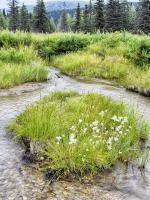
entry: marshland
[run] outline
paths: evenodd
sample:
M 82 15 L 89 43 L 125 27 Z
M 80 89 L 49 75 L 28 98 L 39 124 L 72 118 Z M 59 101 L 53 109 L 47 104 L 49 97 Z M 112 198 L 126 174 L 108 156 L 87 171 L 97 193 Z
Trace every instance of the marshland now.
M 14 199 L 77 199 L 81 200 L 98 199 L 117 200 L 121 199 L 136 200 L 149 200 L 150 178 L 149 142 L 150 126 L 150 35 L 146 30 L 141 28 L 136 32 L 129 29 L 109 30 L 83 31 L 83 24 L 81 29 L 55 30 L 50 33 L 49 29 L 35 30 L 24 30 L 20 28 L 9 27 L 11 19 L 8 14 L 5 19 L 6 26 L 0 32 L 0 198 L 5 200 Z M 85 19 L 86 5 L 83 11 L 82 24 Z M 76 11 L 76 18 L 80 8 L 78 3 Z M 64 6 L 62 17 L 66 11 Z

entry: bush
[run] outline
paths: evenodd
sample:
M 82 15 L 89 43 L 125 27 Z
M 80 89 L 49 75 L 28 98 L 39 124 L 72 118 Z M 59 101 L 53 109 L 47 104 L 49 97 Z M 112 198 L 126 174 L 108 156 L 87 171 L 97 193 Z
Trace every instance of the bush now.
M 135 65 L 136 65 L 142 68 L 143 69 L 149 68 L 150 66 L 150 42 L 148 41 L 143 40 L 141 41 L 133 41 L 135 42 L 131 44 L 133 45 L 129 45 L 129 49 L 128 47 L 126 54 L 125 52 L 125 57 L 126 57 L 131 60 L 131 61 L 135 63 Z
M 82 49 L 87 46 L 90 42 L 87 38 L 84 38 L 72 35 L 65 35 L 65 36 L 58 39 L 56 41 L 48 40 L 43 41 L 43 43 L 39 44 L 37 48 L 40 56 L 49 60 L 50 60 L 52 56 L 54 56 L 58 55 L 63 54 L 74 51 L 78 51 L 78 50 Z

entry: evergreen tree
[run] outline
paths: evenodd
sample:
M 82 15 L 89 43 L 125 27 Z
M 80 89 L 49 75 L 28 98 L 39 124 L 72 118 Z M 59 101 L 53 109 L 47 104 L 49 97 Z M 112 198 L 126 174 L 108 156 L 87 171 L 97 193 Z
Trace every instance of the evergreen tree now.
M 122 19 L 121 6 L 119 2 L 119 0 L 109 0 L 106 6 L 106 30 L 111 31 L 119 31 L 123 29 L 122 24 Z
M 5 9 L 3 9 L 3 15 L 6 19 L 7 17 L 7 15 Z
M 96 0 L 95 7 L 95 24 L 96 30 L 102 31 L 104 27 L 105 23 L 104 18 L 104 0 Z
M 19 29 L 19 12 L 18 1 L 16 0 L 11 0 L 9 4 L 9 29 L 13 31 L 17 31 L 15 30 Z
M 6 29 L 7 27 L 7 25 L 5 17 L 4 17 L 2 12 L 0 10 L 0 30 Z
M 50 33 L 57 31 L 56 30 L 56 26 L 54 21 L 52 17 L 49 21 Z
M 34 21 L 33 19 L 34 27 L 34 31 L 39 32 L 45 33 L 50 31 L 49 28 L 49 20 L 47 16 L 45 5 L 43 1 L 44 0 L 38 0 L 36 5 L 34 9 Z
M 24 31 L 30 31 L 30 28 L 29 15 L 28 11 L 25 5 L 23 4 L 20 11 L 20 29 Z
M 94 32 L 95 27 L 94 23 L 95 19 L 93 10 L 92 1 L 90 0 L 88 8 L 89 10 L 89 23 L 88 21 L 89 27 L 89 31 L 90 33 Z
M 128 31 L 133 32 L 133 33 L 137 32 L 138 27 L 138 23 L 137 19 L 138 19 L 136 8 L 135 6 L 131 4 L 130 6 L 129 4 L 128 11 Z
M 34 31 L 34 23 L 33 14 L 32 13 L 28 13 L 29 21 L 29 29 L 30 31 Z
M 69 29 L 68 23 L 67 14 L 65 6 L 66 6 L 64 1 L 64 9 L 63 9 L 60 21 L 60 30 L 64 32 L 67 32 Z
M 129 22 L 128 24 L 129 20 L 129 15 L 128 17 L 129 13 L 129 5 L 127 1 L 128 0 L 122 0 L 120 5 L 121 7 L 122 22 L 122 29 L 127 30 L 128 30 L 129 26 Z
M 148 33 L 150 33 L 150 0 L 141 0 L 140 11 L 140 22 L 139 26 L 142 31 L 147 34 Z
M 74 27 L 74 31 L 76 32 L 80 32 L 81 30 L 81 15 L 80 4 L 78 3 L 75 16 Z
M 83 31 L 86 33 L 90 32 L 90 26 L 89 21 L 90 17 L 89 16 L 89 12 L 88 5 L 86 4 L 84 9 L 83 18 Z

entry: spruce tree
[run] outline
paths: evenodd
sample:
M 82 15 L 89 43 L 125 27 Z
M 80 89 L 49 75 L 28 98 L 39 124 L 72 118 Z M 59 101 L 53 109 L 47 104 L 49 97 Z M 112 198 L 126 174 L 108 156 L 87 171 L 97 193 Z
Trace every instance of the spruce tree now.
M 2 12 L 0 10 L 0 30 L 6 29 L 7 27 L 6 18 L 4 17 Z
M 90 0 L 88 8 L 89 10 L 89 23 L 88 21 L 89 25 L 89 32 L 92 32 L 90 33 L 94 32 L 95 27 L 94 22 L 94 18 L 95 20 L 94 15 L 93 8 L 92 1 Z
M 106 6 L 106 30 L 111 31 L 119 31 L 123 29 L 122 24 L 122 17 L 121 6 L 119 0 L 109 0 Z
M 3 10 L 3 15 L 6 19 L 7 17 L 6 10 L 4 8 Z
M 140 5 L 140 21 L 139 26 L 142 31 L 147 34 L 150 33 L 150 0 L 141 0 Z
M 129 29 L 129 15 L 128 17 L 129 13 L 129 2 L 128 4 L 127 0 L 122 0 L 120 4 L 121 8 L 121 12 L 122 20 L 121 18 L 122 22 L 121 21 L 122 25 L 122 29 L 127 30 Z
M 52 33 L 56 31 L 56 26 L 54 21 L 52 17 L 49 21 L 50 33 Z
M 83 31 L 86 33 L 90 32 L 90 28 L 89 19 L 90 21 L 89 10 L 88 5 L 86 4 L 84 9 L 83 18 Z
M 45 5 L 43 1 L 44 0 L 38 0 L 36 5 L 34 9 L 34 21 L 33 19 L 34 27 L 34 31 L 44 33 L 49 32 L 49 20 L 47 16 Z
M 133 32 L 133 33 L 137 32 L 138 28 L 138 21 L 137 18 L 138 20 L 137 10 L 136 12 L 136 7 L 134 5 L 130 4 L 128 7 L 128 31 Z
M 69 29 L 68 23 L 67 14 L 65 6 L 65 2 L 64 4 L 64 9 L 63 9 L 60 21 L 60 30 L 63 32 L 67 32 Z
M 18 1 L 16 0 L 11 0 L 9 4 L 9 29 L 13 31 L 17 31 L 15 30 L 19 29 L 19 22 L 20 24 L 19 19 L 19 10 Z
M 105 23 L 104 16 L 104 1 L 102 0 L 96 0 L 95 7 L 95 26 L 96 30 L 102 31 L 104 27 Z
M 20 30 L 26 31 L 30 31 L 30 24 L 29 19 L 30 21 L 29 16 L 29 14 L 26 6 L 23 4 L 20 11 Z
M 81 30 L 81 15 L 80 4 L 78 3 L 75 16 L 74 27 L 74 31 L 76 32 L 80 32 Z

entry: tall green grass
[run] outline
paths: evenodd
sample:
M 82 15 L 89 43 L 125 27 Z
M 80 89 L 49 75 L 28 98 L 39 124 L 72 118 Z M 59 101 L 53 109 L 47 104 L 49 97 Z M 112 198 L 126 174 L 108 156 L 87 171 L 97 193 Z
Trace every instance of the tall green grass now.
M 47 68 L 44 67 L 40 65 L 35 66 L 30 64 L 31 65 L 26 64 L 22 64 L 2 63 L 0 61 L 0 88 L 3 89 L 9 88 L 14 86 L 17 85 L 28 82 L 37 82 L 46 81 L 47 79 Z
M 13 47 L 8 48 L 4 47 L 6 48 L 1 48 L 0 51 L 0 61 L 10 63 L 17 63 L 15 64 L 24 63 L 29 64 L 35 61 L 40 63 L 42 59 L 38 58 L 37 53 L 33 47 L 33 46 L 28 47 L 26 46 L 20 46 L 17 48 L 11 48 Z
M 134 86 L 142 90 L 150 88 L 150 36 L 146 35 L 135 35 L 125 32 L 120 33 L 118 32 L 112 33 L 92 34 L 94 35 L 79 33 L 64 33 L 44 34 L 24 33 L 19 31 L 15 33 L 7 31 L 2 31 L 0 34 L 0 60 L 5 63 L 26 64 L 32 64 L 36 59 L 36 62 L 41 63 L 41 58 L 46 61 L 50 61 L 50 64 L 56 66 L 64 73 L 74 77 L 83 76 L 93 78 L 103 78 L 113 80 L 126 87 Z
M 0 88 L 3 89 L 8 88 L 27 82 L 34 81 L 34 82 L 47 80 L 48 71 L 47 70 L 45 66 L 44 68 L 44 63 L 41 58 L 39 58 L 36 52 L 32 46 L 26 47 L 28 46 L 20 46 L 16 48 L 12 47 L 8 48 L 9 47 L 4 47 L 0 49 Z
M 55 92 L 46 97 L 36 104 L 27 108 L 23 113 L 18 116 L 16 120 L 9 125 L 9 129 L 19 138 L 25 137 L 30 139 L 32 144 L 38 144 L 38 154 L 47 158 L 46 167 L 58 170 L 63 169 L 64 173 L 73 172 L 83 174 L 87 172 L 93 174 L 97 173 L 101 168 L 105 167 L 109 168 L 119 160 L 124 161 L 129 161 L 136 158 L 141 153 L 140 144 L 140 139 L 146 139 L 148 131 L 145 124 L 142 122 L 138 123 L 138 119 L 134 113 L 129 111 L 127 112 L 123 104 L 115 102 L 103 96 L 96 94 L 80 95 L 74 92 Z
M 150 42 L 149 44 L 150 36 L 139 36 L 133 35 L 126 33 L 127 34 L 119 33 L 113 33 L 111 34 L 105 34 L 99 41 L 90 45 L 85 49 L 81 51 L 74 53 L 70 53 L 56 57 L 51 61 L 51 65 L 58 67 L 62 72 L 68 75 L 75 77 L 82 76 L 92 78 L 101 78 L 113 80 L 118 83 L 126 87 L 133 86 L 143 89 L 150 89 Z

